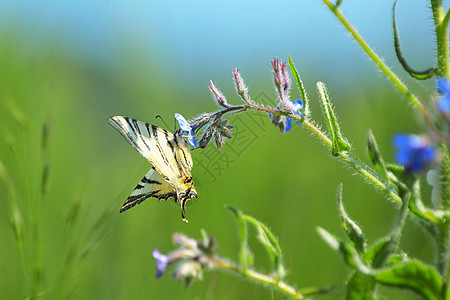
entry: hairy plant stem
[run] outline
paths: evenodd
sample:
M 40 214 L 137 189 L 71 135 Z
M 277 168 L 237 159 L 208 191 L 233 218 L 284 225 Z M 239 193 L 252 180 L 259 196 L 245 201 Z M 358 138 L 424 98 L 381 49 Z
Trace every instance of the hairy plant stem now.
M 369 182 L 375 186 L 378 190 L 382 191 L 392 200 L 397 204 L 401 205 L 402 201 L 398 194 L 391 189 L 376 176 L 372 174 L 369 167 L 346 151 L 342 151 L 338 153 L 338 157 L 344 162 L 348 165 Z M 332 149 L 332 141 L 321 131 L 315 126 L 307 120 L 304 120 L 302 124 L 322 141 L 328 148 Z M 296 115 L 290 115 L 290 117 L 300 122 L 300 117 Z
M 231 106 L 216 112 L 211 115 L 216 118 L 223 116 L 225 113 L 237 113 L 249 110 L 254 110 L 269 113 L 290 117 L 300 123 L 322 141 L 328 148 L 332 149 L 332 142 L 329 137 L 313 124 L 307 120 L 296 114 L 291 114 L 288 112 L 262 106 L 248 101 L 246 105 Z M 379 190 L 384 192 L 388 198 L 395 202 L 398 206 L 402 204 L 402 200 L 397 193 L 390 188 L 375 175 L 371 172 L 369 167 L 347 151 L 342 151 L 338 153 L 338 157 Z
M 394 243 L 394 251 L 396 251 L 400 243 L 400 240 L 403 229 L 409 209 L 409 203 L 411 196 L 411 192 L 409 192 L 402 196 L 402 204 L 401 208 L 400 213 L 395 226 L 390 235 L 391 239 Z
M 425 121 L 429 124 L 431 123 L 431 118 L 428 112 L 422 103 L 418 99 L 406 86 L 397 76 L 383 61 L 368 44 L 357 31 L 344 16 L 338 8 L 329 0 L 322 0 L 329 8 L 361 47 L 367 54 L 375 63 L 378 67 L 392 82 L 408 99 L 413 106 L 424 116 Z M 437 0 L 436 0 L 438 2 L 442 2 Z M 448 54 L 447 57 L 448 60 Z
M 450 258 L 449 248 L 450 238 L 450 232 L 449 223 L 447 219 L 441 218 L 438 229 L 439 229 L 438 248 L 439 252 L 437 262 L 437 268 L 440 273 L 446 284 L 448 284 L 450 274 L 449 271 L 448 262 Z M 448 212 L 450 209 L 450 154 L 447 145 L 443 142 L 440 147 L 442 157 L 441 161 L 440 172 L 440 186 L 441 204 L 443 209 Z
M 443 5 L 442 0 L 430 0 L 431 8 L 435 27 L 437 52 L 438 76 L 450 79 L 449 52 L 449 42 L 448 31 L 449 13 L 446 14 Z M 437 246 L 438 250 L 436 267 L 446 285 L 448 285 L 449 275 L 448 263 L 450 258 L 449 248 L 450 236 L 450 228 L 448 222 L 441 221 L 438 226 L 439 234 L 437 240 Z M 441 148 L 443 154 L 442 169 L 440 173 L 445 172 L 447 176 L 447 180 L 443 180 L 446 176 L 441 174 L 441 184 L 445 190 L 448 183 L 448 170 L 450 165 L 448 162 L 448 150 L 445 148 Z M 449 210 L 449 201 L 448 197 L 442 189 L 441 192 L 443 199 L 442 204 L 444 209 Z
M 227 113 L 232 113 L 230 112 L 237 113 L 242 112 L 251 109 L 274 114 L 278 114 L 288 116 L 289 114 L 288 112 L 284 112 L 279 110 L 262 106 L 249 102 L 245 105 L 230 106 L 226 108 L 216 112 L 212 114 L 212 117 L 216 118 L 222 116 Z
M 448 16 L 446 16 L 442 2 L 442 0 L 430 0 L 433 17 L 434 25 L 435 25 L 437 53 L 438 73 L 439 76 L 447 78 L 450 78 L 449 53 L 448 20 Z
M 237 267 L 226 261 L 222 259 L 217 257 L 210 258 L 215 264 L 218 267 L 232 272 L 241 274 L 245 277 L 256 281 L 270 286 L 275 288 L 282 293 L 287 295 L 295 299 L 305 299 L 304 295 L 298 291 L 293 287 L 285 282 L 281 281 L 275 277 L 272 277 L 262 273 L 260 273 L 251 269 L 247 269 L 244 271 L 242 271 Z

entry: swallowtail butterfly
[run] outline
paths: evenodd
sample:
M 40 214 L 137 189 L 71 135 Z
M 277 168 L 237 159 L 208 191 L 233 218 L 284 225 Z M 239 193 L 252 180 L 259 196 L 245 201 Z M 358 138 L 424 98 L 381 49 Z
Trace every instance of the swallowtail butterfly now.
M 167 200 L 171 197 L 180 204 L 183 220 L 188 222 L 185 216 L 185 210 L 186 202 L 197 196 L 197 193 L 190 172 L 192 168 L 192 159 L 189 150 L 189 146 L 186 140 L 182 135 L 183 131 L 179 129 L 173 134 L 164 129 L 158 127 L 154 125 L 124 116 L 113 116 L 108 119 L 109 124 L 113 126 L 125 139 L 129 143 L 143 156 L 153 165 L 150 170 L 138 184 L 122 206 L 119 213 L 121 213 L 139 204 L 150 197 Z

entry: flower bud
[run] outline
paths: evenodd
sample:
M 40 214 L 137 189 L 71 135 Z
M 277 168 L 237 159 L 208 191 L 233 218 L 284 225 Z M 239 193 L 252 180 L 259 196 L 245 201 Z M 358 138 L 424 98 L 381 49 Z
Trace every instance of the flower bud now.
M 209 87 L 209 88 L 219 105 L 220 105 L 226 108 L 229 108 L 230 106 L 223 95 L 217 88 L 215 84 L 211 81 L 210 80 Z

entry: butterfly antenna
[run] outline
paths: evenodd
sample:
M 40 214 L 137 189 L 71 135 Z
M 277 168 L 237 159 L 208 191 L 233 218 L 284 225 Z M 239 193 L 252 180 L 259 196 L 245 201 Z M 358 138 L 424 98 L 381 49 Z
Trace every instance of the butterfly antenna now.
M 160 118 L 167 128 L 170 128 L 165 121 L 162 116 L 158 115 L 154 118 L 158 119 L 156 118 Z

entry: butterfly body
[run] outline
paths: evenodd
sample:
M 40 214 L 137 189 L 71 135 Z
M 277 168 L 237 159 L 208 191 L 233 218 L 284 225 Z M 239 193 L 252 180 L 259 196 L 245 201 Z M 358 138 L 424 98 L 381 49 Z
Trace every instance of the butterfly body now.
M 136 150 L 150 162 L 153 166 L 136 187 L 121 208 L 120 212 L 123 212 L 142 202 L 149 197 L 166 200 L 173 196 L 175 201 L 180 203 L 183 220 L 187 222 L 185 215 L 185 206 L 187 201 L 198 196 L 190 172 L 192 168 L 192 159 L 189 150 L 189 145 L 182 135 L 182 131 L 178 130 L 173 134 L 164 129 L 151 124 L 127 117 L 123 116 L 113 116 L 107 120 L 133 147 Z

